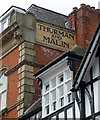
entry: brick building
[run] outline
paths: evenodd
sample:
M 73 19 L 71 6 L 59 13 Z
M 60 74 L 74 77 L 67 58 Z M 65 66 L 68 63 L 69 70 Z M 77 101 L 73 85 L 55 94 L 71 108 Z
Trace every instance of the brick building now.
M 93 7 L 88 6 L 90 5 L 81 4 L 81 6 L 79 9 L 75 7 L 71 13 L 67 16 L 40 7 L 35 5 L 32 5 L 26 10 L 13 6 L 1 16 L 0 20 L 1 30 L 0 39 L 2 47 L 1 52 L 2 52 L 1 59 L 1 65 L 0 69 L 1 73 L 0 72 L 1 79 L 0 77 L 1 82 L 0 87 L 0 107 L 3 117 L 8 118 L 17 118 L 22 115 L 27 108 L 40 97 L 41 90 L 37 82 L 33 77 L 33 73 L 35 73 L 41 68 L 48 63 L 53 60 L 65 51 L 69 50 L 73 46 L 76 44 L 82 47 L 88 48 L 87 47 L 100 20 L 100 10 Z M 4 79 L 7 82 L 3 82 Z

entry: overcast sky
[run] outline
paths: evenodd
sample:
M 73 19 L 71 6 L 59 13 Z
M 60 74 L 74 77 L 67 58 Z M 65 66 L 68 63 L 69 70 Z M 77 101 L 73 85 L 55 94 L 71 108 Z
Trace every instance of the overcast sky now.
M 0 16 L 8 9 L 13 5 L 19 7 L 23 8 L 27 10 L 31 5 L 31 4 L 35 4 L 41 7 L 43 7 L 54 11 L 57 12 L 67 15 L 71 12 L 73 7 L 77 7 L 79 8 L 81 3 L 85 3 L 87 5 L 95 6 L 96 9 L 98 9 L 98 3 L 100 0 L 1 0 L 0 7 Z

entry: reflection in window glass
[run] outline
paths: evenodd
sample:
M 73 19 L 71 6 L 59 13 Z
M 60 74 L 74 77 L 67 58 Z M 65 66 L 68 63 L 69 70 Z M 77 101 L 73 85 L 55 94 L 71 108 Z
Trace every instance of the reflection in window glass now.
M 64 97 L 60 98 L 60 105 L 61 107 L 64 106 Z
M 69 69 L 65 71 L 66 80 L 68 80 L 71 76 L 70 70 Z
M 51 80 L 52 87 L 53 89 L 56 85 L 56 77 Z
M 45 104 L 46 106 L 49 102 L 49 95 L 48 93 L 45 97 Z
M 7 28 L 7 22 L 6 20 L 3 24 L 3 30 Z
M 50 105 L 46 106 L 46 114 L 49 114 L 49 106 Z
M 71 86 L 71 81 L 67 82 L 66 86 L 67 90 L 67 93 L 70 92 Z
M 95 120 L 100 120 L 100 115 L 96 117 L 95 116 Z
M 7 88 L 7 77 L 3 74 L 0 78 L 0 86 L 1 84 L 0 88 L 0 92 L 6 90 Z
M 66 118 L 64 116 L 64 112 L 60 112 L 62 113 L 59 113 L 59 118 Z
M 45 92 L 49 91 L 49 84 L 48 84 L 46 85 L 45 86 Z
M 60 88 L 59 86 L 59 97 L 63 96 L 64 94 L 64 90 L 62 85 Z
M 53 111 L 56 110 L 56 91 L 55 89 L 52 93 L 52 101 L 53 101 L 52 105 Z
M 67 96 L 67 103 L 70 103 L 72 100 L 72 94 L 70 92 Z
M 7 92 L 5 92 L 1 94 L 1 110 L 5 108 L 6 106 L 6 98 Z
M 61 84 L 62 83 L 64 79 L 63 78 L 63 74 L 59 76 L 59 84 Z
M 54 120 L 54 119 L 57 120 L 55 118 L 57 117 L 55 116 L 54 116 L 50 118 L 52 119 L 50 120 Z
M 36 114 L 36 118 L 40 119 L 42 114 L 41 111 L 40 112 Z
M 73 118 L 73 111 L 72 107 L 68 109 L 67 112 L 67 118 Z
M 7 94 L 7 77 L 3 74 L 7 71 L 5 70 L 3 70 L 0 74 L 0 110 L 4 109 L 5 107 L 6 109 L 6 104 L 7 98 L 6 100 Z
M 35 115 L 31 117 L 30 120 L 35 120 Z
M 4 20 L 2 23 L 2 31 L 6 29 L 9 25 L 9 17 L 8 17 L 5 19 Z
M 52 93 L 52 101 L 56 100 L 56 91 L 55 89 Z
M 53 102 L 53 111 L 56 110 L 56 102 L 57 101 Z

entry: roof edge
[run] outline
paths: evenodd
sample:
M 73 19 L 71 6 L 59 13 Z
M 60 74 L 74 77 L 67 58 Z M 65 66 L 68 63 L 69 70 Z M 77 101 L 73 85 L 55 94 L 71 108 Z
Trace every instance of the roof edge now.
M 1 18 L 2 17 L 9 11 L 13 8 L 15 8 L 23 10 L 25 13 L 26 11 L 26 10 L 20 7 L 18 7 L 13 5 L 7 10 L 5 10 L 7 11 L 3 13 L 0 17 Z
M 51 67 L 55 64 L 59 62 L 66 57 L 69 56 L 75 57 L 79 59 L 82 59 L 83 57 L 79 55 L 73 53 L 69 50 L 65 52 L 52 61 L 45 66 L 36 73 L 34 75 L 32 75 L 36 77 Z
M 79 68 L 74 80 L 75 80 L 74 84 L 73 85 L 74 88 L 77 82 L 77 80 L 80 74 L 81 70 L 82 69 L 87 58 L 89 52 L 91 48 L 96 36 L 98 31 L 100 28 L 100 21 L 97 26 L 93 36 L 87 50 L 84 56 Z
M 35 4 L 32 4 L 27 10 L 33 6 L 43 9 L 47 11 L 49 11 L 63 16 L 68 17 L 67 15 L 62 14 L 58 12 L 56 12 L 52 10 L 42 7 L 39 6 Z

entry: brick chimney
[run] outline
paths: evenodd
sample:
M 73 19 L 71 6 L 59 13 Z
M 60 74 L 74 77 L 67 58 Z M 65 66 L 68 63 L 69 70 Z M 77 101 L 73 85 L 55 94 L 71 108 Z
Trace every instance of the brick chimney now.
M 68 19 L 69 19 L 71 28 L 75 28 L 76 32 L 76 44 L 83 47 L 87 48 L 90 41 L 91 40 L 95 30 L 100 20 L 100 9 L 95 9 L 95 7 L 93 6 L 88 5 L 84 4 L 81 4 L 79 9 L 76 7 L 74 7 L 72 12 L 69 14 Z

